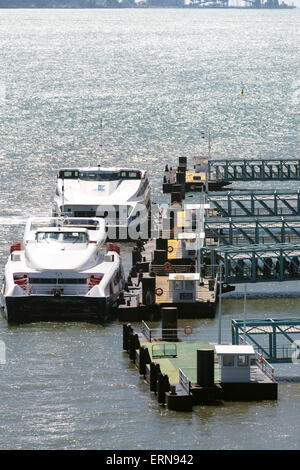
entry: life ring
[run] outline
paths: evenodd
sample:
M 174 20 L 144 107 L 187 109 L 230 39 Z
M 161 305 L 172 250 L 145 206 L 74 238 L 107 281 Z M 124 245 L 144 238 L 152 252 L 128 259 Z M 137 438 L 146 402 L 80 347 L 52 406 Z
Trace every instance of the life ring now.
M 187 336 L 188 335 L 192 333 L 192 327 L 190 326 L 185 326 L 184 328 L 184 332 Z
M 163 293 L 163 289 L 161 288 L 157 288 L 156 291 L 155 290 L 157 296 L 161 296 Z
M 172 253 L 174 250 L 173 246 L 168 246 L 168 253 Z
M 164 262 L 164 269 L 168 271 L 172 270 L 172 264 L 170 262 L 166 262 L 165 264 Z
M 259 362 L 262 363 L 263 361 L 263 357 L 261 353 L 259 357 Z

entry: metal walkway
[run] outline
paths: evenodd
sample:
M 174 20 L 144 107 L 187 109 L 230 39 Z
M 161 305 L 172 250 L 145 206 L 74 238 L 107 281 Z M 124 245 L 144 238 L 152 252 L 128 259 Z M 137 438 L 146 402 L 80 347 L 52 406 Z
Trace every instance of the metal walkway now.
M 300 244 L 282 244 L 278 243 L 273 245 L 252 245 L 237 247 L 239 246 L 206 246 L 200 249 L 200 253 L 201 273 L 202 277 L 208 277 L 215 278 L 221 266 L 222 272 L 222 281 L 226 284 L 251 283 L 260 282 L 286 281 L 300 280 Z
M 289 180 L 300 181 L 300 159 L 275 159 L 277 160 L 261 159 L 247 160 L 239 159 L 219 160 L 208 160 L 208 178 L 212 180 L 233 182 L 234 181 L 280 181 Z
M 267 216 L 300 216 L 300 191 L 273 191 L 275 190 L 263 191 L 260 190 L 256 191 L 240 191 L 216 192 L 208 192 L 207 197 L 207 202 L 212 207 L 208 212 L 225 217 L 232 217 L 236 216 L 240 217 Z
M 300 243 L 300 216 L 294 216 L 293 218 L 277 217 L 235 217 L 231 218 L 219 217 L 209 217 L 204 220 L 204 227 L 207 241 L 213 244 L 232 245 L 263 244 L 280 243 Z
M 295 342 L 297 337 L 300 333 L 300 318 L 292 318 L 278 319 L 268 318 L 266 319 L 246 319 L 245 321 L 241 319 L 233 319 L 231 324 L 232 330 L 232 344 L 238 344 L 247 342 L 252 344 L 258 353 L 262 354 L 269 362 L 290 362 L 294 361 L 298 363 L 300 358 L 300 342 Z M 279 338 L 281 342 L 279 345 Z

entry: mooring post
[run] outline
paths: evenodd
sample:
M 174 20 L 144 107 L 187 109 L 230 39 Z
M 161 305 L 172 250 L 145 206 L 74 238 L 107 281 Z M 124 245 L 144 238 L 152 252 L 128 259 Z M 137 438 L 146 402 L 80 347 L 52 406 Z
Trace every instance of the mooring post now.
M 136 342 L 134 333 L 131 331 L 130 331 L 128 339 L 128 340 L 129 358 L 133 361 L 135 361 L 135 342 Z
M 166 340 L 167 341 L 177 341 L 178 339 L 177 328 L 177 322 L 178 312 L 177 307 L 163 307 L 161 308 L 162 330 L 162 339 Z
M 123 327 L 123 349 L 124 351 L 128 351 L 129 349 L 129 333 L 133 331 L 131 324 L 124 324 Z
M 197 385 L 201 387 L 214 387 L 214 349 L 197 349 Z
M 167 374 L 160 374 L 158 378 L 157 387 L 157 395 L 158 403 L 163 404 L 167 403 L 166 402 L 166 400 L 165 393 L 169 391 L 170 389 L 169 379 Z

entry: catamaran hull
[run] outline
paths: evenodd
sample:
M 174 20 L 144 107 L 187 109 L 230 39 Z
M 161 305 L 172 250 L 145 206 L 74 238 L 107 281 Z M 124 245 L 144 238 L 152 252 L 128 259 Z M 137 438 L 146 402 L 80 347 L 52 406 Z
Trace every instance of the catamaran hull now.
M 2 309 L 3 316 L 10 323 L 22 323 L 46 321 L 95 321 L 103 323 L 111 318 L 114 305 L 112 301 L 105 298 L 97 298 L 81 296 L 62 296 L 58 297 L 50 296 L 28 296 L 24 297 L 6 297 Z

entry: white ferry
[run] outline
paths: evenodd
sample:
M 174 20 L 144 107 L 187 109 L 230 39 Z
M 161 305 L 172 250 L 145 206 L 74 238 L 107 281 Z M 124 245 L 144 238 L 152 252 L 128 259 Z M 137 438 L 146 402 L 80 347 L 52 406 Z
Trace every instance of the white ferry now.
M 93 320 L 104 322 L 110 318 L 113 307 L 117 306 L 119 296 L 124 287 L 125 280 L 120 256 L 119 246 L 112 243 L 106 244 L 105 219 L 92 218 L 78 219 L 60 218 L 45 218 L 29 219 L 26 225 L 23 243 L 17 243 L 11 246 L 9 258 L 5 267 L 5 278 L 2 286 L 0 303 L 3 316 L 10 322 L 25 322 L 47 320 Z
M 135 229 L 130 234 L 129 226 L 136 227 L 140 231 L 139 223 L 143 217 L 143 224 L 148 220 L 151 204 L 150 196 L 151 192 L 147 173 L 143 170 L 124 168 L 106 168 L 99 167 L 74 168 L 62 169 L 58 171 L 56 189 L 53 207 L 53 216 L 84 217 L 104 217 L 106 221 L 107 232 L 110 239 L 126 239 L 135 238 Z

